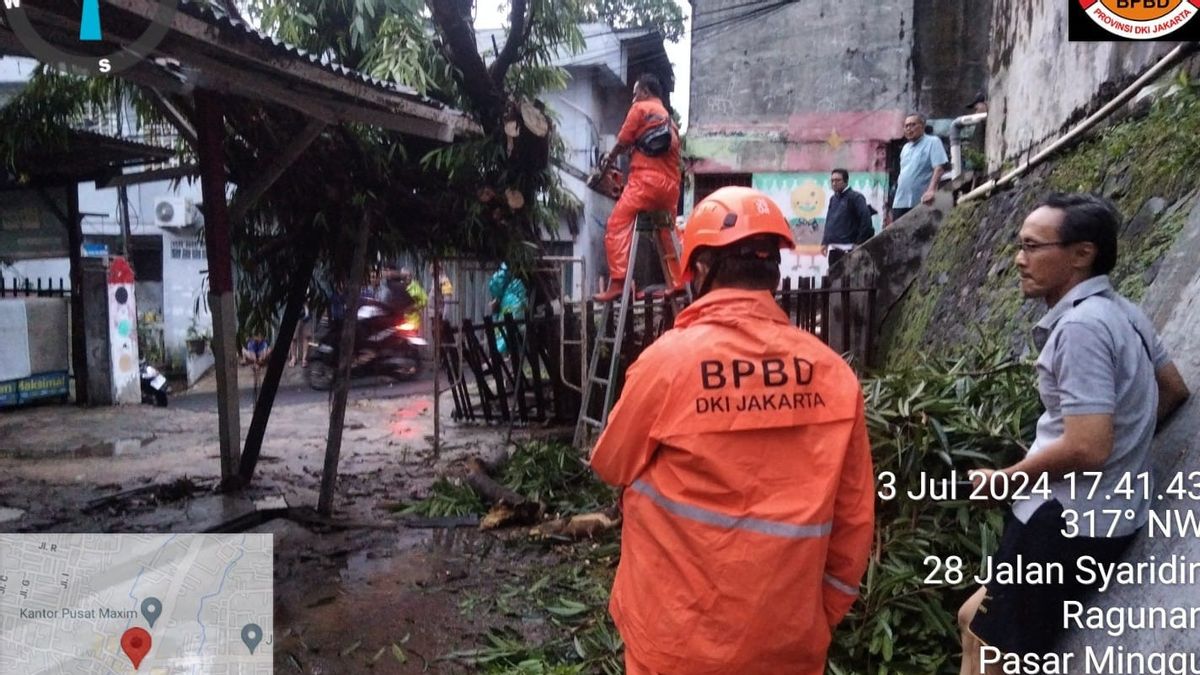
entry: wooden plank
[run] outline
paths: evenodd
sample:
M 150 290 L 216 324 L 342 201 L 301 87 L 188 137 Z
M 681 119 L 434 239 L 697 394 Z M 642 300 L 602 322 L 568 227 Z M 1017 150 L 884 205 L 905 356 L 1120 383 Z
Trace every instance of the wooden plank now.
M 339 339 L 338 356 L 331 397 L 328 433 L 317 510 L 321 515 L 328 516 L 332 513 L 337 474 L 344 431 L 345 413 L 355 351 L 355 320 L 362 296 L 355 292 L 347 292 L 346 306 Z M 371 232 L 376 226 L 378 215 L 372 208 L 364 216 L 357 229 L 347 288 L 352 289 L 362 289 L 365 276 L 367 250 Z M 277 345 L 277 349 L 283 349 L 283 345 Z
M 524 374 L 523 362 L 526 358 L 527 346 L 511 313 L 505 312 L 503 322 L 506 337 L 507 349 L 512 365 L 515 398 L 518 406 L 519 419 L 523 422 L 528 422 L 528 409 L 526 400 L 526 392 L 527 386 Z
M 265 193 L 317 138 L 327 126 L 323 121 L 310 119 L 301 132 L 291 139 L 280 153 L 274 156 L 268 164 L 257 171 L 255 180 L 247 186 L 238 190 L 235 194 L 230 209 L 231 222 L 240 223 L 257 200 Z
M 224 147 L 225 127 L 220 100 L 211 92 L 197 89 L 195 96 L 200 144 L 198 150 L 202 176 L 202 194 L 204 199 L 205 237 L 209 273 L 210 299 L 218 302 L 218 317 L 214 317 L 214 353 L 217 358 L 216 367 L 222 487 L 229 489 L 239 489 L 240 420 L 239 415 L 236 358 L 237 353 L 233 299 L 232 248 L 225 195 L 226 183 Z
M 453 339 L 455 331 L 448 321 L 443 318 L 441 322 L 441 334 L 442 338 L 439 352 L 437 358 L 440 367 L 444 370 L 450 383 L 450 389 L 454 405 L 451 419 L 469 419 L 470 409 L 469 399 L 464 400 L 461 395 L 460 386 L 462 379 L 462 371 L 456 358 L 458 350 L 455 346 L 457 341 Z
M 548 420 L 548 407 L 545 399 L 544 384 L 541 371 L 542 364 L 547 362 L 541 357 L 545 342 L 541 327 L 544 321 L 537 321 L 526 315 L 525 320 L 525 349 L 531 368 L 531 376 L 533 381 L 534 397 L 535 406 L 539 420 Z
M 187 177 L 195 177 L 200 175 L 199 165 L 188 163 L 179 166 L 148 170 L 130 174 L 120 174 L 107 178 L 94 181 L 96 189 L 103 189 L 135 185 Z
M 483 366 L 484 356 L 483 350 L 475 334 L 476 330 L 472 322 L 468 319 L 464 319 L 462 330 L 466 348 L 464 356 L 475 377 L 481 401 L 481 406 L 485 421 L 492 422 L 491 401 L 495 396 L 488 384 Z
M 188 143 L 194 149 L 198 147 L 198 136 L 187 115 L 173 102 L 160 91 L 152 87 L 142 87 L 143 93 L 147 95 L 150 102 L 168 121 Z
M 507 399 L 507 388 L 504 358 L 500 353 L 496 343 L 495 322 L 489 317 L 485 317 L 483 321 L 484 331 L 483 341 L 487 348 L 486 355 L 490 357 L 491 370 L 496 386 L 496 394 L 502 420 L 511 422 L 512 418 Z

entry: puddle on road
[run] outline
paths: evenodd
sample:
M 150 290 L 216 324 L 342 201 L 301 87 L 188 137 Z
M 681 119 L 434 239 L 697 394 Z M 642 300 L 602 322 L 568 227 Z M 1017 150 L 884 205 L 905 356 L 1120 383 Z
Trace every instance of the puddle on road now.
M 120 439 L 115 441 L 89 446 L 82 446 L 69 453 L 75 457 L 112 457 L 135 454 L 147 446 L 152 444 L 157 439 L 156 435 L 146 438 Z
M 474 528 L 464 528 L 457 528 L 433 529 L 428 546 L 430 551 L 444 556 L 464 554 L 473 555 L 485 555 L 494 543 L 492 539 L 484 535 Z
M 403 440 L 416 439 L 422 435 L 422 431 L 417 421 L 421 417 L 427 414 L 431 407 L 431 401 L 426 397 L 416 397 L 394 412 L 389 423 L 389 429 L 393 437 Z
M 282 639 L 275 645 L 276 663 L 299 663 L 306 672 L 367 672 L 368 667 L 378 673 L 466 672 L 450 663 L 424 664 L 443 654 L 474 642 L 457 605 L 458 596 L 444 591 L 445 584 L 472 576 L 471 552 L 482 550 L 488 537 L 474 530 L 405 530 L 388 539 L 373 541 L 346 557 L 329 584 L 316 584 L 319 578 L 295 579 L 283 585 L 283 598 L 277 598 L 277 630 Z M 410 660 L 401 666 L 391 655 L 392 644 L 402 645 Z M 370 660 L 382 648 L 386 657 L 375 664 Z
M 19 450 L 0 450 L 0 457 L 19 459 L 40 459 L 68 457 L 73 458 L 96 458 L 115 457 L 138 454 L 145 448 L 157 441 L 157 434 L 142 438 L 131 438 L 80 445 L 75 447 L 58 450 L 25 449 Z
M 391 585 L 419 584 L 428 580 L 439 571 L 456 562 L 462 556 L 485 556 L 491 548 L 493 542 L 475 530 L 467 528 L 433 529 L 430 535 L 401 536 L 389 547 L 375 547 L 349 555 L 346 559 L 346 565 L 338 573 L 340 581 L 347 586 L 346 591 L 353 594 L 353 587 L 359 584 L 373 585 L 380 583 Z

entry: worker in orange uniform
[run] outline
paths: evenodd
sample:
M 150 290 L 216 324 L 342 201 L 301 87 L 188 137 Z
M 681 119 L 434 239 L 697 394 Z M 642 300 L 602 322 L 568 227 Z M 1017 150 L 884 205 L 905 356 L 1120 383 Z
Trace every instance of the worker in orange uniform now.
M 874 485 L 862 392 L 855 374 L 840 357 L 811 334 L 792 326 L 772 295 L 779 282 L 780 248 L 795 246 L 783 213 L 768 197 L 748 187 L 726 187 L 703 199 L 689 220 L 683 238 L 684 275 L 699 298 L 677 317 L 674 328 L 657 340 L 629 367 L 625 387 L 591 456 L 591 466 L 603 480 L 621 488 L 624 516 L 621 556 L 609 607 L 626 646 L 626 667 L 629 674 L 823 675 L 832 631 L 852 606 L 868 562 L 874 522 Z
M 619 156 L 632 151 L 628 181 L 607 222 L 605 244 L 610 281 L 606 290 L 593 296 L 596 302 L 609 302 L 621 297 L 629 263 L 629 255 L 637 214 L 643 211 L 670 211 L 672 224 L 677 210 L 681 187 L 680 144 L 678 131 L 662 101 L 662 87 L 656 76 L 646 72 L 635 81 L 633 103 L 619 133 L 617 145 L 609 152 L 600 168 L 600 175 L 606 175 Z M 682 290 L 681 272 L 672 257 L 668 289 L 672 292 Z M 674 246 L 667 230 L 661 229 L 656 232 L 664 251 Z

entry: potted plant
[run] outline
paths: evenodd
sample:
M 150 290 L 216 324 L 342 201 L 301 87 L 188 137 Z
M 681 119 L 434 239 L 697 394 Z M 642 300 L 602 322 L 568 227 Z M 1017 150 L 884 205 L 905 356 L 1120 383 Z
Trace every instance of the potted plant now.
M 186 343 L 190 353 L 196 355 L 203 355 L 211 338 L 211 334 L 208 329 L 201 330 L 198 325 L 194 316 L 192 323 L 187 332 Z

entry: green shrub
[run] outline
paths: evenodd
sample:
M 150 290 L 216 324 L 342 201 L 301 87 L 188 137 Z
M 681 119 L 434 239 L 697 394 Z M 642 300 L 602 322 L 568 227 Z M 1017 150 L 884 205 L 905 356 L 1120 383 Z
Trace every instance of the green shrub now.
M 897 497 L 887 501 L 877 500 L 876 542 L 860 600 L 837 631 L 830 650 L 829 671 L 836 674 L 957 673 L 959 643 L 955 617 L 958 606 L 974 589 L 973 583 L 933 584 L 924 581 L 934 569 L 927 556 L 960 556 L 966 581 L 974 577 L 984 552 L 994 550 L 1004 510 L 980 502 L 911 500 L 904 494 L 921 480 L 951 480 L 953 470 L 962 481 L 971 468 L 1005 466 L 1018 458 L 1040 412 L 1031 365 L 1008 358 L 1006 347 L 977 345 L 965 356 L 956 360 L 923 358 L 897 371 L 864 380 L 869 431 L 872 443 L 876 476 L 889 471 L 896 477 Z

